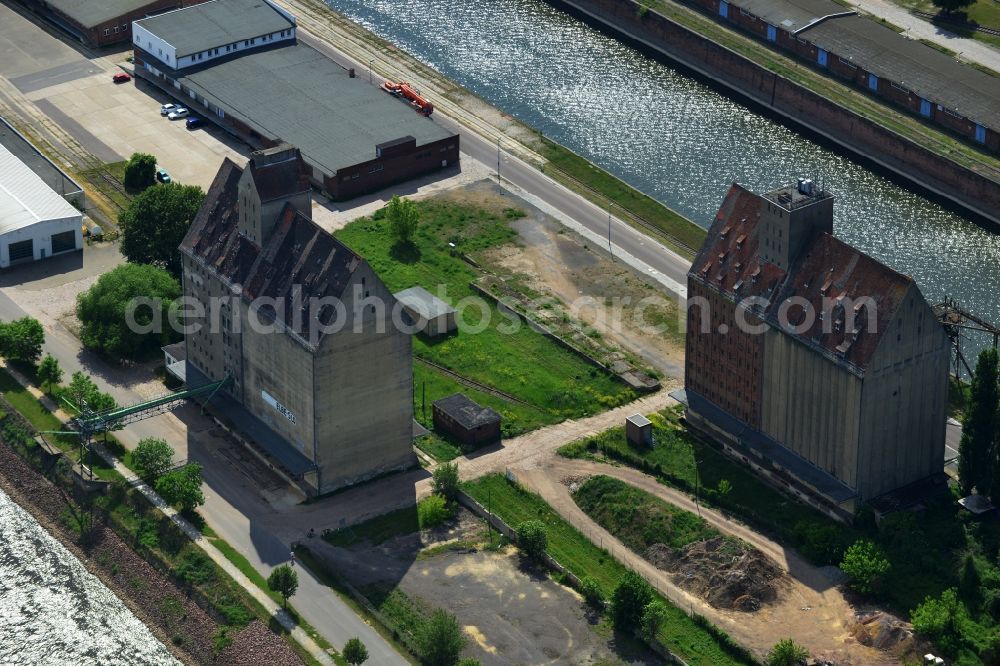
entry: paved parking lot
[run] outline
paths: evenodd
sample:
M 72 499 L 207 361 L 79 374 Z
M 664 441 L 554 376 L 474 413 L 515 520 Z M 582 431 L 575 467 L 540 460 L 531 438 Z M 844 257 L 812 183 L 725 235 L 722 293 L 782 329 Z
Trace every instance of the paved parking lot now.
M 146 152 L 156 155 L 160 164 L 178 181 L 208 187 L 226 155 L 242 164 L 250 150 L 216 128 L 187 130 L 183 121 L 171 122 L 159 115 L 160 104 L 171 100 L 148 84 L 132 82 L 115 85 L 110 78 L 121 66 L 130 67 L 126 61 L 129 51 L 89 58 L 82 51 L 52 35 L 37 24 L 5 5 L 0 4 L 0 74 L 21 96 L 20 103 L 30 104 L 65 128 L 89 151 L 104 161 L 124 160 L 134 152 Z

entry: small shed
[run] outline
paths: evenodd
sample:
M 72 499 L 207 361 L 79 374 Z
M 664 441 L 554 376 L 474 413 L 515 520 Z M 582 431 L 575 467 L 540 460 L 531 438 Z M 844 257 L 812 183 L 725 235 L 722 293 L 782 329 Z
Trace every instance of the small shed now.
M 459 393 L 438 400 L 433 403 L 433 421 L 435 429 L 450 435 L 463 445 L 476 446 L 499 441 L 500 437 L 501 416 L 493 409 L 481 406 L 463 394 Z
M 626 437 L 629 444 L 639 446 L 650 448 L 654 446 L 652 431 L 652 422 L 644 416 L 640 414 L 635 414 L 626 418 Z
M 420 286 L 415 286 L 399 292 L 393 295 L 401 304 L 409 324 L 415 327 L 417 331 L 430 336 L 442 335 L 455 330 L 457 326 L 455 309 Z

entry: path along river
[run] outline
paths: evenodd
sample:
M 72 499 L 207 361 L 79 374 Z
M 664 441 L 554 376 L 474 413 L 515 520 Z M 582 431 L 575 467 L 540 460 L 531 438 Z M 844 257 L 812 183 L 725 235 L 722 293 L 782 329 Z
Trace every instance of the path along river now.
M 406 0 L 326 0 L 334 10 L 359 23 L 506 112 L 704 226 L 710 222 L 730 182 L 737 181 L 760 193 L 801 176 L 818 179 L 835 195 L 835 234 L 916 280 L 932 303 L 947 294 L 982 316 L 1000 323 L 1000 236 L 806 138 L 538 0 Z

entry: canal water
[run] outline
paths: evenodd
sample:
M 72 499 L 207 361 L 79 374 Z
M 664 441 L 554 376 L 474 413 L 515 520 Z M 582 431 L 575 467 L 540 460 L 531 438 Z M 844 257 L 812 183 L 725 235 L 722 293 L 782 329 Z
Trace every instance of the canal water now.
M 79 666 L 86 664 L 121 666 L 140 664 L 151 666 L 180 666 L 178 662 L 137 617 L 29 514 L 0 490 L 0 664 L 11 665 Z
M 798 134 L 538 0 L 406 0 L 326 0 L 333 9 L 359 23 L 506 112 L 576 152 L 703 226 L 708 226 L 730 182 L 737 181 L 759 193 L 802 176 L 816 179 L 835 195 L 835 234 L 916 280 L 930 301 L 949 295 L 981 315 L 1000 323 L 1000 236 Z

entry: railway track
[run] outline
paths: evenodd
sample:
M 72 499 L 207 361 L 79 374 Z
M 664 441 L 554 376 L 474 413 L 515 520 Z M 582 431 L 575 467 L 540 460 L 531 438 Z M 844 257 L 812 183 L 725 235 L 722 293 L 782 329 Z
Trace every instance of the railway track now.
M 951 20 L 938 14 L 916 10 L 911 10 L 912 14 L 936 24 L 962 30 L 970 30 L 1000 37 L 1000 29 L 993 28 L 965 22 Z
M 502 399 L 524 405 L 538 411 L 545 411 L 540 408 L 515 396 L 471 379 L 435 363 L 420 357 L 414 356 L 415 360 L 422 364 L 435 369 L 439 372 L 448 376 L 466 387 L 486 393 Z

